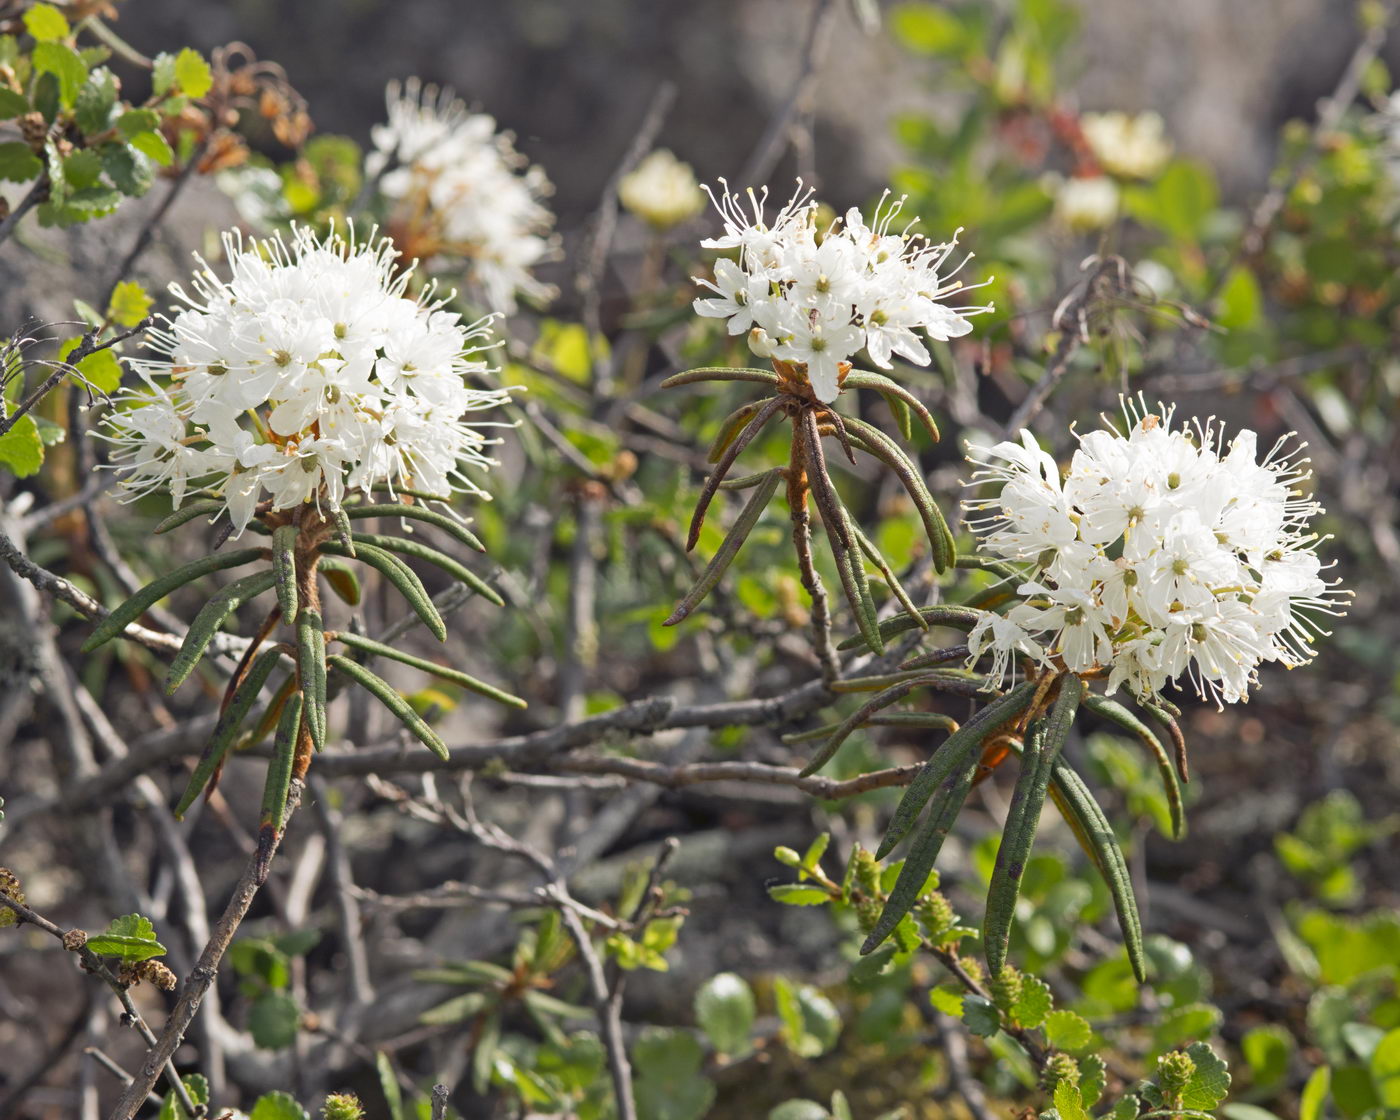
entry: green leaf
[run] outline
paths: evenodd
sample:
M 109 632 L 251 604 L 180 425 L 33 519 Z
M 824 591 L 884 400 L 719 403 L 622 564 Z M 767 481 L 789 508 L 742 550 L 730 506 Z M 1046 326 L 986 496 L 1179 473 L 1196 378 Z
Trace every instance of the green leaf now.
M 889 19 L 891 32 L 903 45 L 916 52 L 929 55 L 959 55 L 971 40 L 968 31 L 957 16 L 941 5 L 922 0 L 918 2 L 903 3 L 894 8 Z
M 35 420 L 30 414 L 25 414 L 15 421 L 10 430 L 0 436 L 0 465 L 7 466 L 16 477 L 24 478 L 34 475 L 41 468 L 44 458 L 44 445 Z
M 282 992 L 273 991 L 260 996 L 254 1003 L 250 1011 L 248 1025 L 255 1044 L 262 1049 L 275 1050 L 289 1047 L 295 1042 L 300 1024 L 301 1010 L 294 998 Z
M 155 57 L 152 72 L 152 84 L 153 92 L 157 95 L 163 95 L 170 91 L 176 82 L 176 57 L 168 52 L 162 52 Z
M 1184 160 L 1176 160 L 1167 168 L 1154 187 L 1155 216 L 1158 224 L 1168 233 L 1180 240 L 1190 242 L 1199 240 L 1204 220 L 1217 207 L 1218 191 L 1213 174 L 1205 164 Z
M 29 101 L 21 94 L 9 88 L 0 87 L 0 120 L 5 120 L 24 115 L 30 111 Z
M 1022 979 L 1022 993 L 1011 1009 L 1011 1017 L 1021 1026 L 1030 1029 L 1039 1027 L 1053 1008 L 1053 997 L 1047 984 L 1035 977 L 1027 975 Z
M 786 905 L 801 906 L 823 905 L 832 899 L 825 888 L 796 884 L 779 884 L 768 888 L 768 892 L 773 899 Z
M 725 972 L 712 977 L 701 986 L 695 997 L 695 1013 L 697 1021 L 717 1052 L 732 1056 L 742 1056 L 752 1049 L 749 1039 L 756 1013 L 754 994 L 748 983 L 736 974 Z
M 1116 1102 L 1113 1108 L 1107 1115 L 1105 1120 L 1134 1120 L 1141 1108 L 1141 1102 L 1135 1094 L 1127 1094 Z
M 1269 1024 L 1248 1030 L 1241 1040 L 1241 1049 L 1250 1068 L 1253 1085 L 1257 1089 L 1266 1089 L 1279 1084 L 1286 1076 L 1295 1046 L 1292 1034 L 1279 1024 Z
M 209 1085 L 207 1079 L 201 1074 L 195 1073 L 182 1076 L 181 1080 L 192 1102 L 198 1105 L 207 1105 L 209 1101 Z M 188 1120 L 172 1089 L 166 1093 L 160 1109 L 159 1120 Z
M 50 41 L 37 43 L 33 52 L 33 63 L 36 73 L 52 73 L 58 81 L 61 104 L 65 107 L 72 107 L 88 76 L 87 66 L 74 50 L 61 43 Z
M 1373 1051 L 1370 1060 L 1370 1069 L 1381 1105 L 1388 1109 L 1400 1109 L 1400 1027 L 1387 1033 Z
M 107 310 L 107 317 L 118 326 L 127 327 L 134 327 L 147 316 L 154 301 L 138 281 L 123 281 L 114 288 Z
M 1185 1108 L 1206 1111 L 1216 1109 L 1229 1093 L 1231 1078 L 1226 1065 L 1205 1042 L 1196 1042 L 1185 1051 L 1195 1064 L 1195 1071 L 1183 1090 L 1182 1103 Z
M 700 1074 L 703 1052 L 699 1041 L 687 1032 L 649 1027 L 643 1030 L 633 1048 L 632 1061 L 636 1073 L 635 1098 L 639 1114 L 649 1120 L 701 1120 L 710 1110 L 716 1093 L 714 1084 Z
M 84 378 L 99 392 L 110 395 L 119 387 L 123 373 L 120 363 L 112 348 L 97 351 L 80 360 L 75 367 Z M 74 338 L 63 343 L 58 352 L 59 359 L 64 360 L 81 343 L 81 338 Z
M 310 1120 L 309 1115 L 291 1095 L 281 1091 L 273 1091 L 259 1097 L 249 1115 L 249 1120 Z
M 1220 1110 L 1220 1114 L 1230 1120 L 1280 1120 L 1277 1114 L 1255 1105 L 1237 1102 L 1224 1105 Z
M 1052 1047 L 1071 1053 L 1085 1048 L 1092 1042 L 1093 1034 L 1090 1024 L 1081 1016 L 1075 1012 L 1065 1009 L 1049 1012 L 1045 1018 L 1044 1027 L 1048 1042 Z
M 1260 322 L 1262 311 L 1262 295 L 1257 281 L 1252 272 L 1244 266 L 1237 266 L 1230 273 L 1219 295 L 1220 306 L 1215 315 L 1216 323 L 1229 330 L 1241 330 L 1251 328 Z
M 479 991 L 466 993 L 449 999 L 421 1014 L 418 1021 L 430 1025 L 443 1025 L 465 1021 L 474 1018 L 487 1006 L 488 994 Z
M 774 993 L 779 1015 L 783 1025 L 781 1034 L 784 1042 L 793 1053 L 801 1057 L 815 1058 L 829 1050 L 836 1040 L 841 1028 L 840 1016 L 833 1004 L 810 985 L 793 986 L 785 977 L 779 976 L 774 979 Z
M 116 126 L 121 136 L 128 139 L 142 132 L 157 130 L 160 122 L 159 114 L 151 109 L 130 109 L 122 114 L 117 120 Z
M 1056 1084 L 1053 1097 L 1055 1108 L 1059 1112 L 1060 1120 L 1090 1120 L 1090 1114 L 1084 1106 L 1080 1088 L 1066 1079 L 1062 1079 Z
M 154 178 L 150 160 L 126 143 L 114 141 L 102 145 L 100 150 L 107 177 L 116 189 L 129 197 L 139 197 L 149 190 Z M 123 325 L 135 325 L 135 322 Z
M 168 166 L 173 162 L 174 153 L 165 137 L 159 131 L 144 131 L 136 133 L 130 137 L 128 142 L 132 148 L 148 157 L 161 166 Z
M 71 33 L 67 18 L 56 7 L 47 3 L 36 3 L 24 13 L 23 20 L 26 29 L 33 38 L 40 43 L 53 41 L 65 38 Z
M 1331 1067 L 1323 1066 L 1313 1071 L 1304 1086 L 1300 1099 L 1298 1120 L 1322 1120 L 1325 1103 L 1331 1088 Z
M 117 85 L 115 77 L 106 67 L 91 72 L 77 96 L 75 106 L 75 122 L 84 133 L 91 134 L 103 131 L 106 127 L 117 97 Z
M 205 96 L 212 87 L 212 74 L 209 65 L 199 52 L 191 48 L 183 48 L 174 60 L 174 73 L 175 81 L 184 95 L 196 100 Z
M 1102 1095 L 1107 1079 L 1107 1069 L 1105 1061 L 1097 1055 L 1089 1055 L 1079 1059 L 1078 1063 L 1081 1071 L 1080 1084 L 1081 1098 L 1085 1108 L 1093 1108 Z
M 391 1120 L 403 1120 L 403 1110 L 401 1090 L 389 1055 L 379 1050 L 376 1054 L 376 1064 L 380 1085 L 387 1104 Z
M 830 1120 L 831 1115 L 825 1107 L 817 1102 L 806 1099 L 794 1099 L 782 1103 L 771 1110 L 768 1114 L 768 1120 Z
M 270 989 L 283 989 L 290 983 L 290 963 L 286 954 L 272 942 L 264 938 L 241 938 L 233 943 L 229 950 L 230 963 L 241 976 L 258 979 Z
M 28 145 L 20 141 L 0 143 L 0 181 L 26 182 L 38 176 L 43 169 L 43 164 L 31 150 Z
M 980 996 L 970 994 L 963 996 L 963 1005 L 962 1020 L 972 1033 L 981 1037 L 988 1038 L 996 1034 L 1001 1028 L 1001 1019 L 999 1011 L 992 1002 Z
M 960 989 L 950 986 L 939 986 L 931 989 L 929 995 L 931 1005 L 938 1011 L 962 1019 L 964 1010 L 964 997 Z
M 162 955 L 166 952 L 165 947 L 156 940 L 154 928 L 150 920 L 139 913 L 113 919 L 105 933 L 87 940 L 87 947 L 96 955 L 117 957 L 128 963 L 134 963 Z

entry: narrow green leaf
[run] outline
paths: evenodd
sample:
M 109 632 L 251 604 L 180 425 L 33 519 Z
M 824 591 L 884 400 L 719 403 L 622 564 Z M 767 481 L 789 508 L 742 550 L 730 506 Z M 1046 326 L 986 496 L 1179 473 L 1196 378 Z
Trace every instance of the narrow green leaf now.
M 776 385 L 780 382 L 776 373 L 754 368 L 730 367 L 700 367 L 668 377 L 661 384 L 661 388 L 669 388 L 706 381 L 741 381 L 771 385 Z
M 1019 776 L 1013 792 L 988 891 L 983 929 L 984 950 L 991 975 L 996 976 L 1005 964 L 1011 926 L 1022 876 L 1030 856 L 1054 764 L 1063 748 L 1083 694 L 1082 681 L 1074 673 L 1061 675 L 1059 693 L 1048 718 L 1034 721 L 1026 738 Z
M 278 602 L 285 620 L 297 619 L 298 597 L 295 552 L 299 529 L 290 523 L 278 527 L 273 533 L 271 543 Z
M 485 580 L 448 555 L 424 543 L 413 539 L 363 533 L 353 533 L 352 538 L 354 545 L 368 544 L 386 551 L 399 553 L 434 564 L 496 606 L 504 606 L 504 599 Z
M 1133 972 L 1140 983 L 1146 983 L 1146 967 L 1140 920 L 1127 864 L 1109 821 L 1081 778 L 1061 757 L 1055 761 L 1052 779 L 1052 787 L 1057 805 L 1109 887 Z
M 862 955 L 871 952 L 891 933 L 917 902 L 953 824 L 962 808 L 977 772 L 979 737 L 969 739 L 969 748 L 960 751 L 947 776 L 932 793 L 928 817 L 912 844 L 874 929 L 861 946 Z
M 296 617 L 296 628 L 298 647 L 298 663 L 301 691 L 305 702 L 306 722 L 314 747 L 318 752 L 324 748 L 326 737 L 326 715 L 327 693 L 325 637 L 320 612 L 304 606 Z
M 283 707 L 278 723 L 272 759 L 269 765 L 265 781 L 260 817 L 260 831 L 271 829 L 273 833 L 280 833 L 289 790 L 302 714 L 303 698 L 301 692 L 294 692 Z
M 485 552 L 485 547 L 475 535 L 457 520 L 445 514 L 417 505 L 412 506 L 396 503 L 378 503 L 362 505 L 352 505 L 342 508 L 347 519 L 356 520 L 373 517 L 395 517 L 425 522 L 443 530 L 464 544 L 478 552 Z
M 436 754 L 445 761 L 449 758 L 449 752 L 444 742 L 401 695 L 386 682 L 362 665 L 338 655 L 330 655 L 327 659 L 329 665 L 335 667 L 381 702 L 413 734 Z
M 418 577 L 401 561 L 390 553 L 369 545 L 363 545 L 356 549 L 356 559 L 376 569 L 403 595 L 420 619 L 441 642 L 446 639 L 446 627 Z M 326 542 L 321 545 L 322 551 L 330 554 L 344 556 L 348 554 L 335 542 Z
M 730 531 L 726 535 L 720 547 L 698 580 L 682 601 L 664 622 L 663 626 L 673 626 L 687 618 L 718 584 L 774 495 L 783 475 L 781 468 L 775 468 L 763 474 L 757 487 L 744 506 Z
M 82 647 L 82 652 L 91 652 L 120 633 L 130 624 L 134 622 L 153 604 L 180 587 L 202 576 L 248 563 L 263 555 L 261 549 L 251 548 L 228 553 L 217 553 L 192 562 L 150 583 L 119 606 L 98 625 Z
M 283 651 L 275 648 L 264 651 L 253 663 L 247 675 L 231 697 L 202 753 L 194 771 L 174 811 L 176 818 L 180 820 L 220 766 L 236 738 L 239 730 L 273 670 L 281 659 Z
M 707 462 L 716 463 L 733 442 L 752 421 L 765 402 L 756 401 L 744 404 L 732 412 L 721 421 L 719 430 L 707 454 Z
M 1003 696 L 986 706 L 946 740 L 919 772 L 904 793 L 876 854 L 876 859 L 883 859 L 910 830 L 935 789 L 964 767 L 966 761 L 980 752 L 982 741 L 987 734 L 1004 722 L 1020 715 L 1030 703 L 1034 693 L 1034 685 L 1030 682 L 1023 682 Z
M 507 705 L 523 709 L 528 706 L 526 701 L 455 669 L 415 656 L 383 643 L 346 631 L 336 633 L 336 640 L 352 648 L 400 662 L 456 684 L 470 691 Z
M 931 626 L 943 626 L 970 631 L 982 616 L 983 612 L 959 606 L 941 605 L 919 608 L 917 616 L 902 614 L 880 622 L 881 637 L 887 641 L 891 638 L 915 628 L 927 630 Z M 856 648 L 864 641 L 859 637 L 852 637 L 842 641 L 837 648 L 844 651 Z
M 321 556 L 317 569 L 338 596 L 350 606 L 358 606 L 362 598 L 362 588 L 351 566 L 338 557 Z
M 917 606 L 875 544 L 852 519 L 851 528 L 861 550 L 870 561 L 878 568 L 895 598 L 909 615 L 924 624 L 922 628 L 927 629 L 927 625 L 919 614 Z
M 220 590 L 209 600 L 192 621 L 184 641 L 167 674 L 166 687 L 167 695 L 173 694 L 188 677 L 225 621 L 244 603 L 272 588 L 276 578 L 273 572 L 264 570 L 242 578 Z
M 1179 841 L 1184 837 L 1186 829 L 1182 794 L 1175 766 L 1166 749 L 1152 730 L 1130 710 L 1113 700 L 1093 693 L 1085 693 L 1084 704 L 1091 711 L 1137 737 L 1153 756 L 1166 794 L 1172 827 L 1172 838 Z
M 351 520 L 343 508 L 339 508 L 333 511 L 332 516 L 336 538 L 340 545 L 347 551 L 347 555 L 351 558 L 355 558 L 355 550 Z
M 218 499 L 208 499 L 191 502 L 177 509 L 160 521 L 152 531 L 156 534 L 162 534 L 187 523 L 203 515 L 216 515 L 225 508 L 225 503 Z
M 943 514 L 927 488 L 921 471 L 889 437 L 872 425 L 848 416 L 845 421 L 851 443 L 893 469 L 917 509 L 933 552 L 934 566 L 940 573 L 954 566 L 956 558 L 956 545 Z

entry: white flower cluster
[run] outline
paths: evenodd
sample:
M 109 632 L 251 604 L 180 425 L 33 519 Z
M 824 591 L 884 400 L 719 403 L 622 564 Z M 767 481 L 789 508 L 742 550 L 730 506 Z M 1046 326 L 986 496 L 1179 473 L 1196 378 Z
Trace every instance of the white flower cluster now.
M 966 288 L 952 278 L 967 260 L 943 270 L 957 243 L 933 244 L 907 230 L 889 231 L 904 200 L 883 201 L 869 226 L 855 207 L 825 230 L 818 228 L 818 207 L 810 191 L 799 191 L 769 224 L 763 214 L 768 193 L 747 192 L 748 206 L 721 181 L 724 191 L 715 201 L 724 223 L 724 235 L 701 242 L 704 248 L 737 252 L 737 261 L 725 257 L 715 261 L 714 280 L 695 279 L 715 295 L 694 301 L 698 315 L 727 319 L 730 335 L 747 333 L 749 347 L 756 355 L 805 367 L 808 381 L 818 400 L 829 404 L 839 395 L 843 367 L 864 347 L 872 363 L 888 370 L 893 353 L 921 366 L 932 360 L 916 330 L 942 342 L 971 331 L 967 317 L 990 307 L 950 307 L 939 301 Z
M 411 79 L 403 85 L 393 81 L 386 91 L 388 122 L 370 130 L 374 149 L 366 161 L 367 175 L 378 178 L 378 189 L 393 205 L 388 224 L 396 234 L 403 233 L 408 253 L 421 259 L 460 258 L 470 262 L 472 278 L 479 284 L 490 307 L 513 313 L 518 295 L 544 301 L 554 290 L 531 275 L 531 269 L 554 254 L 557 246 L 550 234 L 554 216 L 542 202 L 553 190 L 543 170 L 515 151 L 512 135 L 498 132 L 493 117 L 471 111 L 449 91 Z
M 651 152 L 630 172 L 622 177 L 618 185 L 618 199 L 627 210 L 657 229 L 668 229 L 696 215 L 704 208 L 705 199 L 690 165 L 680 160 L 668 150 L 660 149 Z
M 1170 408 L 1151 412 L 1132 404 L 1124 406 L 1130 431 L 1101 430 L 1082 437 L 1065 476 L 1025 430 L 1020 441 L 968 449 L 974 482 L 1002 482 L 998 497 L 965 502 L 969 523 L 989 552 L 1027 568 L 1018 603 L 1003 615 L 989 614 L 978 623 L 968 641 L 974 659 L 989 651 L 994 678 L 1003 678 L 1011 659 L 1020 656 L 1080 673 L 1108 670 L 1108 691 L 1125 684 L 1134 694 L 1149 699 L 1185 673 L 1201 695 L 1232 703 L 1246 698 L 1260 663 L 1276 661 L 1292 668 L 1314 657 L 1311 641 L 1320 631 L 1312 612 L 1334 613 L 1344 593 L 1323 578 L 1309 521 L 1321 508 L 1297 487 L 1311 474 L 1283 438 L 1261 462 L 1256 462 L 1256 435 L 1243 430 L 1225 447 L 1222 428 L 1213 422 L 1172 429 Z
M 1099 162 L 1109 173 L 1123 177 L 1148 180 L 1156 177 L 1172 156 L 1173 146 L 1165 134 L 1164 121 L 1159 114 L 1151 111 L 1135 115 L 1114 111 L 1103 113 L 1084 113 L 1081 119 L 1081 126 L 1085 139 Z
M 507 391 L 470 388 L 465 378 L 488 370 L 478 357 L 487 321 L 468 326 L 438 304 L 405 297 L 408 273 L 395 274 L 395 248 L 387 239 L 360 243 L 334 235 L 322 241 L 306 228 L 297 228 L 289 244 L 280 238 L 245 243 L 237 233 L 223 235 L 230 280 L 220 280 L 202 258 L 189 295 L 176 284 L 171 291 L 188 306 L 151 334 L 163 358 L 131 361 L 145 383 L 119 397 L 104 436 L 114 445 L 113 464 L 137 494 L 167 489 L 177 507 L 190 487 L 208 487 L 223 498 L 234 528 L 241 533 L 263 501 L 280 510 L 311 501 L 337 509 L 347 491 L 407 487 L 444 495 L 453 489 L 482 493 L 461 471 L 462 465 L 489 466 L 486 436 L 463 420 L 466 413 L 506 402 Z

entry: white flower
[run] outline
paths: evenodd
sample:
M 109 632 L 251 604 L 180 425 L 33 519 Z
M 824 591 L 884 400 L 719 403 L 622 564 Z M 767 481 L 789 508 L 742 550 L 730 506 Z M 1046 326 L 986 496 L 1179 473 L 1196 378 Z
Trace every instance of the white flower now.
M 1153 179 L 1162 169 L 1172 155 L 1172 144 L 1164 135 L 1164 123 L 1160 115 L 1154 112 L 1146 112 L 1133 116 L 1115 111 L 1103 113 L 1084 113 L 1080 122 L 1085 139 L 1102 167 L 1112 174 L 1127 178 Z
M 1117 216 L 1119 201 L 1119 190 L 1113 180 L 1104 176 L 1095 176 L 1087 178 L 1077 177 L 1067 179 L 1060 183 L 1055 194 L 1054 219 L 1072 231 L 1085 232 L 1104 228 L 1111 224 Z
M 705 200 L 691 166 L 679 160 L 669 150 L 657 149 L 648 155 L 630 172 L 621 179 L 618 185 L 618 199 L 627 210 L 657 229 L 668 229 L 698 214 L 704 207 Z
M 241 533 L 263 502 L 276 511 L 310 502 L 335 510 L 349 490 L 406 487 L 443 495 L 455 489 L 482 494 L 461 468 L 489 466 L 486 435 L 464 421 L 465 414 L 507 401 L 507 391 L 471 388 L 466 380 L 488 372 L 480 357 L 487 320 L 469 326 L 434 302 L 406 298 L 407 273 L 396 274 L 396 251 L 388 239 L 357 241 L 334 235 L 323 241 L 300 227 L 289 240 L 244 241 L 235 233 L 222 239 L 231 279 L 223 281 L 201 258 L 191 294 L 172 284 L 175 295 L 188 306 L 151 334 L 163 358 L 132 361 L 145 383 L 119 397 L 104 436 L 114 445 L 113 464 L 136 493 L 167 489 L 177 507 L 190 487 L 207 487 L 222 498 L 235 529 Z
M 829 404 L 840 392 L 843 371 L 863 348 L 874 365 L 889 370 L 895 354 L 914 364 L 926 365 L 932 360 L 918 333 L 942 342 L 971 331 L 967 316 L 990 310 L 988 306 L 948 306 L 944 299 L 968 289 L 952 278 L 971 257 L 945 268 L 957 241 L 934 245 L 907 230 L 889 231 L 904 201 L 883 199 L 869 226 L 855 208 L 825 230 L 817 229 L 817 206 L 808 190 L 800 189 L 770 223 L 765 217 L 767 193 L 731 194 L 722 180 L 723 193 L 711 196 L 725 226 L 723 235 L 700 242 L 704 248 L 737 253 L 737 260 L 716 260 L 713 281 L 696 277 L 696 282 L 715 295 L 696 298 L 693 309 L 701 316 L 726 319 L 730 335 L 746 334 L 753 353 L 798 366 L 818 399 Z
M 1124 402 L 1127 431 L 1101 430 L 1083 436 L 1064 476 L 1025 430 L 1020 441 L 967 449 L 975 483 L 1000 483 L 996 497 L 965 501 L 968 523 L 988 552 L 1021 566 L 1020 600 L 1003 615 L 981 619 L 968 642 L 973 661 L 989 653 L 992 677 L 1000 681 L 1017 658 L 1085 674 L 1107 672 L 1109 692 L 1125 685 L 1139 697 L 1151 698 L 1184 674 L 1201 694 L 1225 703 L 1245 699 L 1263 661 L 1294 667 L 1313 658 L 1312 639 L 1322 633 L 1316 615 L 1337 613 L 1346 594 L 1324 578 L 1309 523 L 1322 510 L 1299 489 L 1310 475 L 1284 438 L 1260 462 L 1254 432 L 1242 431 L 1227 446 L 1218 423 L 1173 428 L 1171 409 L 1148 412 L 1140 403 Z
M 374 150 L 366 160 L 366 171 L 391 205 L 389 228 L 403 243 L 406 255 L 429 261 L 448 257 L 470 263 L 470 277 L 479 285 L 489 306 L 501 312 L 514 312 L 519 294 L 538 301 L 550 298 L 554 290 L 531 275 L 531 269 L 557 252 L 557 243 L 550 233 L 554 217 L 542 202 L 553 190 L 543 171 L 516 152 L 511 134 L 498 132 L 492 117 L 472 112 L 450 92 L 412 79 L 404 84 L 390 82 L 386 96 L 389 121 L 370 130 Z

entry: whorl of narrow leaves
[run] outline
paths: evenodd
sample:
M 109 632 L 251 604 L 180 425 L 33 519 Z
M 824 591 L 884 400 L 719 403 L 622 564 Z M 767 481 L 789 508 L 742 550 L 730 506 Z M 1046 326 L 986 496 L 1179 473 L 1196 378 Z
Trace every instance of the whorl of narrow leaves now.
M 263 556 L 263 549 L 252 548 L 226 553 L 217 553 L 192 562 L 150 583 L 124 602 L 102 621 L 82 646 L 83 652 L 91 652 L 120 633 L 155 603 L 178 588 L 202 576 L 248 563 Z
M 167 694 L 173 694 L 190 674 L 227 618 L 242 604 L 272 588 L 277 580 L 273 571 L 261 571 L 238 580 L 216 593 L 199 612 L 191 624 L 181 648 L 172 663 L 167 676 L 166 687 Z
M 421 670 L 488 698 L 513 707 L 524 708 L 528 706 L 526 701 L 457 670 L 399 650 L 392 646 L 349 632 L 339 632 L 334 637 L 341 643 L 365 653 L 385 657 Z
M 234 691 L 213 732 L 175 809 L 177 820 L 182 817 L 222 764 L 242 725 L 268 678 L 283 656 L 282 650 L 274 648 L 264 651 L 254 662 L 247 675 Z
M 1011 925 L 1022 876 L 1032 848 L 1054 764 L 1064 746 L 1083 692 L 1082 681 L 1072 673 L 1060 677 L 1059 695 L 1049 716 L 1034 721 L 1026 738 L 1020 773 L 1012 794 L 988 892 L 983 929 L 984 950 L 991 974 L 998 974 L 1005 963 Z
M 1062 758 L 1054 761 L 1051 795 L 1081 845 L 1108 885 L 1134 975 L 1140 983 L 1146 983 L 1146 966 L 1140 918 L 1126 861 L 1108 819 L 1079 775 Z
M 330 655 L 327 659 L 329 665 L 340 671 L 375 697 L 413 734 L 444 761 L 450 757 L 447 746 L 431 727 L 393 687 L 362 665 L 340 655 Z
M 355 559 L 372 567 L 385 577 L 406 600 L 420 619 L 441 642 L 446 639 L 446 627 L 421 582 L 408 566 L 390 553 L 377 547 L 361 544 L 355 549 Z M 349 552 L 334 542 L 327 542 L 321 545 L 322 550 L 333 555 L 348 556 Z

